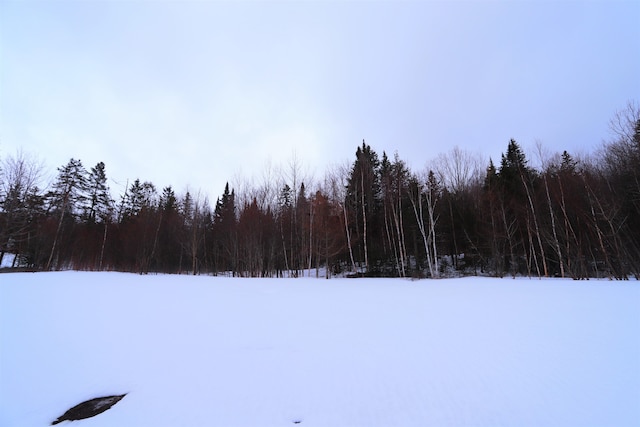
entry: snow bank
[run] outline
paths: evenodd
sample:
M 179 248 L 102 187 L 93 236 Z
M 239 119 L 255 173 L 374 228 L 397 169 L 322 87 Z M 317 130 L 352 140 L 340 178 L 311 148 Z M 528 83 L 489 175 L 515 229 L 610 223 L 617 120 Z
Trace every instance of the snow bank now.
M 244 279 L 111 273 L 58 272 L 54 273 L 13 273 L 0 275 L 0 426 L 45 426 L 76 404 L 93 397 L 128 393 L 124 399 L 102 415 L 73 423 L 78 427 L 119 426 L 267 426 L 331 426 L 638 426 L 640 420 L 640 287 L 634 282 L 540 280 L 475 278 L 413 281 L 394 279 Z
M 9 253 L 5 253 L 0 262 L 0 268 L 8 268 L 12 266 L 15 256 L 15 254 Z

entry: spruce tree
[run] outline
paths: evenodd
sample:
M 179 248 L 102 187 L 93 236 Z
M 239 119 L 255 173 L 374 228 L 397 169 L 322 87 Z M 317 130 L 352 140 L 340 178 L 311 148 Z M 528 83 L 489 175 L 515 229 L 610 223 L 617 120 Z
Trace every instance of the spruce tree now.
M 87 202 L 85 206 L 83 217 L 88 223 L 105 222 L 110 219 L 113 211 L 113 201 L 111 198 L 106 176 L 105 165 L 102 161 L 95 165 L 97 166 L 92 167 L 87 178 Z
M 355 231 L 360 243 L 361 257 L 366 272 L 370 272 L 371 264 L 369 257 L 371 248 L 383 246 L 375 238 L 381 234 L 378 229 L 376 221 L 380 205 L 380 185 L 379 170 L 380 164 L 377 153 L 363 140 L 362 147 L 358 147 L 356 153 L 356 159 L 351 170 L 347 186 L 347 203 L 355 217 Z
M 214 251 L 214 262 L 216 271 L 234 271 L 238 261 L 237 258 L 236 218 L 235 195 L 234 189 L 230 191 L 228 182 L 226 183 L 223 195 L 217 201 L 214 213 L 214 218 L 212 227 L 213 231 Z
M 50 270 L 54 258 L 62 231 L 65 216 L 69 216 L 70 220 L 74 221 L 76 216 L 82 209 L 86 199 L 87 179 L 87 173 L 83 166 L 81 161 L 72 158 L 67 165 L 58 169 L 59 173 L 52 190 L 49 194 L 50 204 L 50 209 L 58 212 L 59 217 L 56 231 L 48 260 L 45 268 Z

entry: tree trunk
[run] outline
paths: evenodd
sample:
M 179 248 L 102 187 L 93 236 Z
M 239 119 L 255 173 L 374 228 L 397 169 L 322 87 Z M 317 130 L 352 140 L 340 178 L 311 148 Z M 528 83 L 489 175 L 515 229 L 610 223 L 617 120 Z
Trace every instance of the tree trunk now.
M 63 220 L 68 202 L 69 195 L 67 193 L 64 198 L 63 207 L 62 205 L 61 212 L 60 219 L 59 219 L 54 240 L 48 260 L 45 269 L 50 271 L 52 261 L 53 259 L 60 233 L 62 228 Z
M 352 268 L 354 273 L 358 271 L 357 270 L 354 258 L 352 246 L 351 241 L 350 232 L 348 226 L 348 218 L 347 213 L 346 204 L 347 203 L 343 204 L 343 211 L 344 217 L 345 229 L 349 251 L 351 263 L 352 263 Z
M 104 230 L 99 261 L 99 266 L 98 271 L 102 271 L 104 255 L 107 237 L 108 224 L 105 220 L 104 225 Z
M 551 223 L 553 240 L 559 262 L 560 274 L 563 279 L 565 276 L 564 266 L 564 262 L 562 253 L 559 241 L 556 228 L 555 216 L 550 195 L 547 177 L 545 173 L 543 176 L 544 182 Z
M 363 172 L 361 169 L 361 197 L 363 220 L 363 224 L 364 246 L 365 268 L 365 272 L 369 272 L 368 252 L 367 239 L 367 221 L 365 200 L 364 191 L 364 179 Z
M 158 241 L 160 229 L 162 221 L 162 211 L 160 211 L 160 213 L 158 223 L 155 231 L 153 244 L 152 248 L 151 253 L 145 267 L 145 271 L 144 272 L 145 274 L 149 272 L 149 268 L 153 259 L 154 259 Z
M 429 219 L 429 232 L 430 240 L 432 248 L 433 268 L 429 267 L 432 273 L 432 278 L 439 278 L 439 269 L 437 256 L 436 235 L 435 230 L 435 226 L 437 219 L 434 214 L 436 203 L 433 199 L 433 194 L 431 193 L 432 189 L 428 189 L 427 196 L 427 207 Z
M 506 209 L 502 200 L 501 202 L 501 211 L 503 223 L 510 251 L 510 268 L 512 273 L 512 277 L 516 278 L 517 267 L 516 258 L 514 250 L 513 235 L 513 226 L 515 223 L 515 219 L 509 224 L 506 217 Z
M 384 218 L 385 232 L 390 249 L 393 253 L 393 258 L 394 256 L 397 271 L 401 278 L 404 275 L 400 265 L 399 256 L 395 238 L 391 234 L 389 224 L 388 211 L 387 204 L 387 200 L 385 200 L 384 207 Z
M 541 254 L 542 261 L 544 273 L 544 277 L 548 277 L 548 270 L 547 266 L 545 253 L 541 238 L 536 214 L 533 201 L 529 187 L 525 179 L 524 174 L 520 171 L 521 180 L 522 180 L 529 203 L 529 205 L 533 219 L 537 240 Z M 536 265 L 537 263 L 537 256 L 536 259 Z
M 413 196 L 410 198 L 417 223 L 419 229 L 422 237 L 426 253 L 426 258 L 429 270 L 431 277 L 434 277 L 433 264 L 432 266 L 430 251 L 430 246 L 428 240 L 427 232 L 425 227 L 423 214 L 422 203 L 422 190 L 419 185 L 417 188 L 417 200 L 415 200 Z

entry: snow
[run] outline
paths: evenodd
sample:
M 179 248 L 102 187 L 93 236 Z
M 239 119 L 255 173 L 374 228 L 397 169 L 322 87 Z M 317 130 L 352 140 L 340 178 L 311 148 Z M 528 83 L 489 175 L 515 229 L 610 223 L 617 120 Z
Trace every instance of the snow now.
M 14 258 L 15 258 L 15 254 L 7 253 L 5 253 L 0 262 L 0 269 L 3 268 L 8 268 L 12 266 Z
M 469 278 L 415 281 L 396 279 L 237 279 L 220 277 L 77 272 L 0 274 L 0 426 L 46 426 L 74 405 L 91 398 L 129 393 L 105 413 L 71 424 L 78 427 L 123 426 L 413 426 L 640 426 L 640 288 L 636 282 Z

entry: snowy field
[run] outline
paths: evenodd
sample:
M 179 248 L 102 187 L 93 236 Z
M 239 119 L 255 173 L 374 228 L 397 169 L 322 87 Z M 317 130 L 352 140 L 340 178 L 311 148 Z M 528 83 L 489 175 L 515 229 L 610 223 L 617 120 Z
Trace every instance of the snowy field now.
M 475 278 L 413 281 L 397 279 L 245 279 L 112 273 L 52 272 L 0 274 L 0 426 L 47 426 L 70 407 L 94 397 L 127 393 L 125 398 L 103 414 L 70 424 L 76 427 L 117 426 L 121 427 L 296 426 L 640 426 L 640 284 L 629 282 Z

